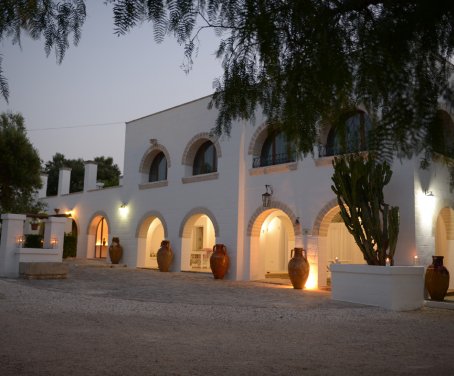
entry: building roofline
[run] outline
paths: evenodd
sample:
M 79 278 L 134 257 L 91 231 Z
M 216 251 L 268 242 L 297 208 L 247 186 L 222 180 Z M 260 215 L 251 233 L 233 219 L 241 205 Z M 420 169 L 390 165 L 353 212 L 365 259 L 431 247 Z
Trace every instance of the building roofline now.
M 205 96 L 177 105 L 165 109 L 148 115 L 145 115 L 141 117 L 125 122 L 126 126 L 127 126 L 131 123 L 144 119 L 148 117 L 153 116 L 169 111 L 171 111 L 177 108 L 182 107 L 195 102 L 200 101 L 213 96 L 213 94 L 210 94 Z

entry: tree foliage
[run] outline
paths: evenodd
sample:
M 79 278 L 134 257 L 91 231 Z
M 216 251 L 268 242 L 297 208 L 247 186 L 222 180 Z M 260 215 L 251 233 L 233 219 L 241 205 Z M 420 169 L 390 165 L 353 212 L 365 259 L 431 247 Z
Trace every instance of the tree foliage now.
M 28 140 L 25 129 L 24 120 L 21 114 L 7 113 L 0 113 L 0 120 L 0 213 L 22 213 L 37 212 L 43 207 L 36 202 L 36 191 L 41 187 L 40 168 L 40 159 L 37 151 Z
M 363 107 L 375 124 L 371 147 L 381 151 L 385 159 L 395 155 L 408 156 L 425 151 L 427 161 L 433 156 L 433 133 L 438 130 L 437 111 L 440 99 L 450 108 L 453 101 L 452 64 L 454 41 L 454 2 L 450 0 L 431 1 L 427 0 L 197 0 L 105 0 L 112 6 L 115 32 L 120 36 L 143 22 L 152 22 L 156 41 L 161 42 L 168 34 L 184 45 L 184 54 L 190 67 L 202 30 L 212 29 L 221 37 L 216 56 L 222 60 L 223 76 L 215 81 L 215 91 L 212 104 L 220 110 L 214 132 L 229 134 L 233 120 L 252 119 L 259 105 L 271 124 L 280 124 L 297 150 L 305 155 L 312 152 L 319 135 L 321 124 L 340 124 L 339 115 Z M 13 36 L 17 41 L 21 29 L 34 31 L 32 36 L 51 35 L 45 42 L 46 53 L 54 46 L 60 61 L 66 48 L 68 35 L 71 30 L 77 43 L 85 13 L 84 1 L 28 1 L 7 1 L 0 28 L 0 37 Z
M 54 50 L 58 64 L 62 62 L 65 52 L 69 46 L 70 35 L 73 34 L 73 42 L 76 46 L 81 36 L 81 28 L 86 17 L 85 2 L 81 0 L 2 0 L 0 8 L 0 41 L 7 39 L 11 39 L 12 43 L 20 45 L 23 31 L 30 37 L 35 40 L 43 38 L 45 52 L 47 56 Z M 0 58 L 0 92 L 6 101 L 8 100 L 9 92 L 8 84 L 3 72 Z
M 83 191 L 84 179 L 85 163 L 83 159 L 66 159 L 64 155 L 60 153 L 57 153 L 53 156 L 51 161 L 46 162 L 44 169 L 44 171 L 48 176 L 47 195 L 50 196 L 57 195 L 58 189 L 59 172 L 61 168 L 71 168 L 70 193 Z M 97 181 L 102 182 L 104 187 L 117 186 L 119 183 L 119 177 L 121 173 L 119 167 L 113 163 L 113 157 L 105 157 L 97 157 L 93 160 L 97 165 Z

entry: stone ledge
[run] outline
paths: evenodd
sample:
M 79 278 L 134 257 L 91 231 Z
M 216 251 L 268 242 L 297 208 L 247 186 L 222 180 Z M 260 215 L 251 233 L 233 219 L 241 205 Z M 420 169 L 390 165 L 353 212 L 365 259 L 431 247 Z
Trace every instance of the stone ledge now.
M 66 279 L 69 269 L 69 265 L 59 262 L 19 262 L 19 273 L 20 277 L 28 279 Z

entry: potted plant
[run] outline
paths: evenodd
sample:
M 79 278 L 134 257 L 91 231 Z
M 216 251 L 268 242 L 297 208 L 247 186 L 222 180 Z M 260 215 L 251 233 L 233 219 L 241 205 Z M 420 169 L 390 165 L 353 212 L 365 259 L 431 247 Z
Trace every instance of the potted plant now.
M 40 220 L 39 219 L 34 217 L 34 218 L 31 219 L 30 223 L 31 229 L 35 231 L 36 230 L 38 229 L 40 222 Z
M 399 230 L 399 208 L 391 206 L 384 201 L 383 189 L 389 183 L 392 176 L 392 170 L 388 163 L 378 161 L 372 152 L 367 154 L 353 154 L 334 158 L 333 162 L 334 172 L 332 178 L 333 183 L 332 189 L 336 195 L 340 210 L 340 214 L 348 230 L 353 236 L 368 265 L 331 264 L 331 271 L 332 295 L 333 299 L 353 302 L 374 305 L 396 310 L 408 310 L 420 308 L 423 303 L 424 267 L 417 267 L 393 266 Z

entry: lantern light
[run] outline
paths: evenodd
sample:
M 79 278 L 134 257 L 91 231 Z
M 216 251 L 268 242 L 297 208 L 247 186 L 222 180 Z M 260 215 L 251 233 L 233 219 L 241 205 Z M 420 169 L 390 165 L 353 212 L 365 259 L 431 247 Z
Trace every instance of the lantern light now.
M 266 192 L 262 194 L 262 201 L 263 207 L 269 207 L 271 202 L 271 198 L 273 194 L 273 190 L 271 185 L 266 185 L 265 184 Z

